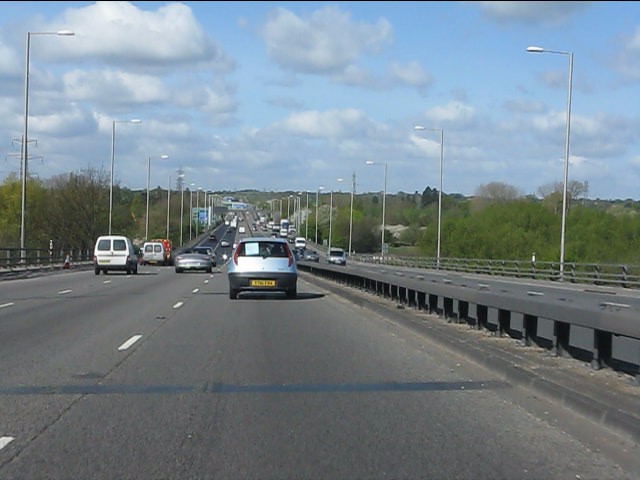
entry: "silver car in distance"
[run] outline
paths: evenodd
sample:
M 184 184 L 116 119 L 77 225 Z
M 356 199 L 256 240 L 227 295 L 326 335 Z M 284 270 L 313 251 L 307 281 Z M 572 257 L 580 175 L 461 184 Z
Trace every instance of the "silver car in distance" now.
M 174 258 L 175 273 L 181 273 L 187 270 L 203 270 L 211 274 L 213 270 L 213 261 L 211 256 L 205 251 L 200 251 L 193 249 L 185 249 Z

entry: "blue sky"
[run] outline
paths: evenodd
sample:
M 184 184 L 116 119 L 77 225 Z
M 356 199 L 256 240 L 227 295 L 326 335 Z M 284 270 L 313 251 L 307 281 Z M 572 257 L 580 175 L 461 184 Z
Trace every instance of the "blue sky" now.
M 181 167 L 186 184 L 210 190 L 252 189 L 282 191 L 348 190 L 354 172 L 357 192 L 382 191 L 384 163 L 388 164 L 387 192 L 419 192 L 439 185 L 440 129 L 444 132 L 443 192 L 473 195 L 479 187 L 496 181 L 516 187 L 521 194 L 538 194 L 541 188 L 563 180 L 570 52 L 573 60 L 569 179 L 589 183 L 588 198 L 640 199 L 640 2 L 231 2 L 2 2 L 0 21 L 0 143 L 3 155 L 0 178 L 20 171 L 20 140 L 24 128 L 25 38 L 30 34 L 29 129 L 29 173 L 44 179 L 89 167 L 110 171 L 112 129 L 116 119 L 114 174 L 116 182 L 134 189 L 146 188 L 148 161 L 151 157 L 151 187 L 174 185 Z M 525 52 L 530 44 L 566 54 Z M 35 35 L 64 29 L 74 30 L 76 36 Z M 415 131 L 415 124 L 436 130 Z M 141 119 L 141 124 L 127 124 L 129 119 Z

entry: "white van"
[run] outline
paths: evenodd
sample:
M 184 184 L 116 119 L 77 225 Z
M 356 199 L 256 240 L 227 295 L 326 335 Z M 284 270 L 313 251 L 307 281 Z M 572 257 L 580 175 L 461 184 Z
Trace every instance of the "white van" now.
M 138 258 L 130 238 L 120 235 L 105 235 L 99 237 L 95 243 L 94 252 L 94 262 L 95 274 L 99 275 L 101 270 L 105 275 L 110 270 L 126 271 L 127 274 L 137 274 Z
M 294 246 L 295 248 L 306 249 L 306 239 L 303 237 L 296 237 L 294 242 Z
M 165 245 L 161 242 L 145 242 L 143 246 L 142 253 L 142 265 L 153 264 L 159 264 L 166 265 L 167 263 L 165 255 Z

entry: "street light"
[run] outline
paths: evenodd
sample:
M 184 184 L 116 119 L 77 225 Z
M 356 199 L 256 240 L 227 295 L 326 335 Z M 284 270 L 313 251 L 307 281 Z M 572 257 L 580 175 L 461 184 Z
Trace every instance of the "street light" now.
M 166 234 L 166 238 L 169 239 L 169 232 L 170 226 L 169 222 L 170 216 L 170 203 L 171 183 L 171 177 L 169 174 L 168 182 L 167 203 L 167 215 Z
M 331 190 L 330 202 L 330 206 L 329 225 L 329 233 L 328 248 L 331 249 L 332 241 L 332 223 L 333 195 L 333 186 Z M 337 178 L 337 182 L 341 182 L 344 180 L 341 178 Z
M 146 214 L 145 237 L 145 241 L 148 240 L 149 217 L 149 209 L 150 187 L 150 175 L 151 157 L 148 157 L 148 161 L 147 184 L 147 191 Z M 160 159 L 166 159 L 170 157 L 167 155 L 160 155 Z
M 193 213 L 193 188 L 195 187 L 195 183 L 191 183 L 190 186 L 190 211 L 189 215 L 190 215 L 189 229 L 190 233 L 189 238 L 191 242 L 192 237 L 192 233 Z
M 115 141 L 116 123 L 141 123 L 141 119 L 132 119 L 130 120 L 113 120 L 112 123 L 111 155 L 110 164 L 110 186 L 109 209 L 109 235 L 112 231 L 112 219 L 113 197 L 114 166 Z
M 183 181 L 185 175 L 180 173 L 179 177 L 183 180 L 179 183 L 181 184 L 181 207 L 180 228 L 180 246 L 184 245 L 183 244 L 183 228 L 184 206 L 184 181 Z
M 420 125 L 416 125 L 413 129 L 420 131 L 428 130 L 433 131 L 440 131 L 440 173 L 439 186 L 438 209 L 437 253 L 437 267 L 439 270 L 440 263 L 441 241 L 441 225 L 442 203 L 442 192 L 443 170 L 443 129 L 437 128 L 427 128 Z
M 315 225 L 315 242 L 317 245 L 318 241 L 318 214 L 319 194 L 320 190 L 323 190 L 324 188 L 323 186 L 319 186 L 316 193 L 316 204 Z
M 386 197 L 387 173 L 387 162 L 382 163 L 378 163 L 371 161 L 366 161 L 365 164 L 368 165 L 384 165 L 384 183 L 383 198 L 382 221 L 381 247 L 381 257 L 384 261 L 384 255 L 385 233 L 385 219 Z
M 20 241 L 21 253 L 21 258 L 24 263 L 26 259 L 25 219 L 26 215 L 26 196 L 28 165 L 28 117 L 29 112 L 28 108 L 29 78 L 30 37 L 33 35 L 47 35 L 70 36 L 74 36 L 75 32 L 68 30 L 61 30 L 54 32 L 27 32 L 26 36 L 25 71 L 24 118 L 24 129 L 22 141 L 21 156 L 21 177 L 22 182 L 21 197 L 21 237 Z
M 199 194 L 202 189 L 202 187 L 198 187 L 196 197 L 196 208 L 197 212 L 196 225 L 196 239 L 199 234 L 199 230 L 200 224 L 199 226 L 200 220 L 199 222 L 200 215 L 199 198 Z
M 573 53 L 569 52 L 548 50 L 537 46 L 529 46 L 526 50 L 531 53 L 550 53 L 554 54 L 567 55 L 569 59 L 568 74 L 567 108 L 566 115 L 565 159 L 564 164 L 563 197 L 561 235 L 560 260 L 560 280 L 563 280 L 565 249 L 565 236 L 567 208 L 567 193 L 568 179 L 569 157 L 570 135 L 571 98 L 572 92 Z
M 352 184 L 350 204 L 350 215 L 349 238 L 349 255 L 353 254 L 352 253 L 352 240 L 353 218 L 353 205 L 355 189 L 356 175 L 354 170 L 352 177 Z
M 305 223 L 305 238 L 307 242 L 308 240 L 308 227 L 309 207 L 309 193 L 307 190 L 306 195 L 306 204 Z

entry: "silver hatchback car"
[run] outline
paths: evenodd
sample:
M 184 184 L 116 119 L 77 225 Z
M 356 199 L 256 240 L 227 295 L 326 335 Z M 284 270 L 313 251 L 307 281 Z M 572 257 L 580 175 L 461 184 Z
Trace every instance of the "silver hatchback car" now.
M 236 299 L 240 292 L 251 291 L 255 292 L 276 291 L 284 292 L 288 298 L 295 298 L 297 294 L 297 284 L 298 274 L 296 261 L 292 251 L 286 239 L 269 237 L 245 237 L 240 240 L 235 249 L 227 266 L 230 299 Z

